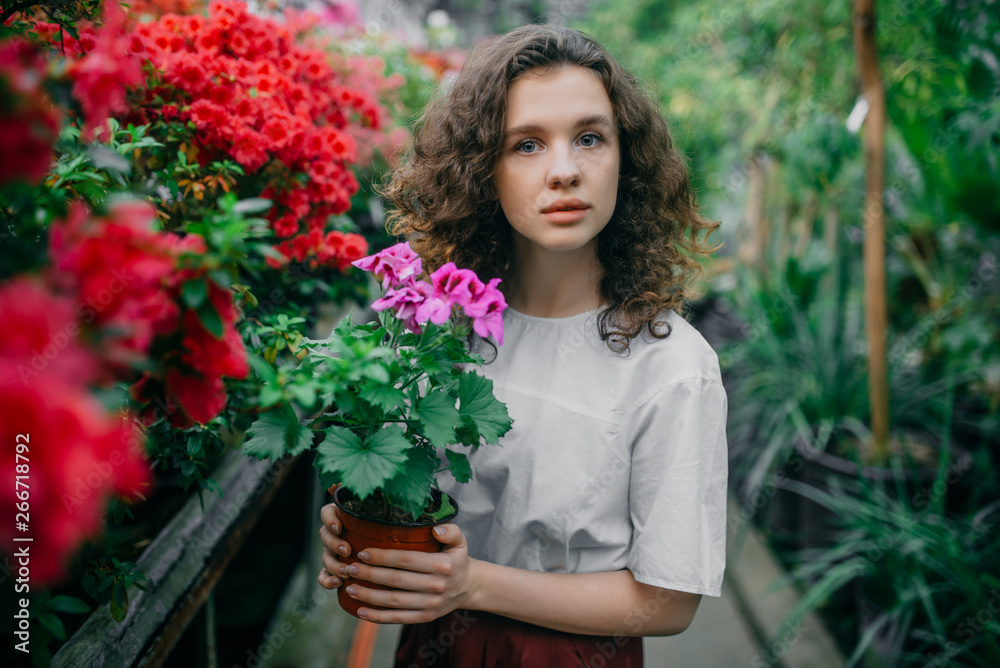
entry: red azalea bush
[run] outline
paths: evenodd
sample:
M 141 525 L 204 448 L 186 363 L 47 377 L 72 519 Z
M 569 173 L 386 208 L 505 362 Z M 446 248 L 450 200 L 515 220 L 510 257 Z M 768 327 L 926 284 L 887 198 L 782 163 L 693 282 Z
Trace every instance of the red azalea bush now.
M 197 130 L 190 138 L 199 163 L 204 166 L 215 160 L 232 159 L 260 184 L 256 195 L 274 200 L 275 206 L 268 214 L 281 253 L 288 260 L 345 268 L 368 251 L 361 236 L 327 229 L 329 217 L 344 213 L 359 185 L 349 166 L 359 158 L 355 129 L 379 130 L 385 116 L 376 98 L 347 84 L 331 66 L 326 52 L 309 46 L 306 33 L 312 24 L 289 12 L 286 24 L 249 13 L 245 4 L 232 0 L 218 0 L 210 4 L 209 16 L 166 14 L 155 21 L 138 26 L 132 35 L 131 50 L 148 62 L 148 85 L 133 112 L 144 121 L 189 123 Z M 272 266 L 281 266 L 281 260 L 271 259 Z
M 114 493 L 129 494 L 148 481 L 150 472 L 143 458 L 141 434 L 130 415 L 110 413 L 90 392 L 90 384 L 100 376 L 100 364 L 94 353 L 81 342 L 76 302 L 55 294 L 39 280 L 24 277 L 0 286 L 0 319 L 7 325 L 0 329 L 0 435 L 9 450 L 0 465 L 0 474 L 10 482 L 0 493 L 5 515 L 0 537 L 5 549 L 13 553 L 16 503 L 26 504 L 30 533 L 32 540 L 31 583 L 44 586 L 60 578 L 79 543 L 99 535 L 107 500 Z M 24 460 L 14 458 L 15 444 L 25 444 Z M 24 475 L 25 486 L 15 485 L 16 475 Z
M 52 280 L 76 292 L 81 318 L 95 329 L 106 368 L 117 371 L 116 380 L 135 381 L 134 369 L 147 358 L 155 342 L 157 370 L 147 371 L 132 389 L 132 397 L 147 407 L 144 414 L 148 423 L 160 416 L 168 417 L 174 426 L 185 427 L 208 422 L 225 408 L 227 395 L 222 377 L 245 378 L 248 373 L 245 346 L 235 327 L 238 316 L 231 290 L 219 286 L 206 276 L 204 269 L 183 266 L 183 256 L 197 256 L 207 250 L 203 239 L 195 234 L 185 237 L 155 232 L 151 226 L 156 212 L 145 202 L 123 202 L 110 207 L 107 217 L 90 217 L 84 206 L 76 203 L 66 221 L 52 226 L 50 247 Z M 182 296 L 186 284 L 196 282 L 204 296 L 199 304 L 209 312 L 184 306 Z M 154 400 L 165 396 L 167 405 L 175 404 L 180 409 L 164 411 Z M 219 331 L 211 332 L 204 320 L 209 319 Z

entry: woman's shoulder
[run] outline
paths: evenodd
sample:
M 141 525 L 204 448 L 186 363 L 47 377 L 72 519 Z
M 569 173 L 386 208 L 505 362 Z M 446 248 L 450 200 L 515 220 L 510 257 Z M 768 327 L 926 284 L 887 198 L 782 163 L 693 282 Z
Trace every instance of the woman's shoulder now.
M 681 381 L 710 381 L 722 385 L 718 355 L 702 334 L 682 316 L 673 310 L 668 310 L 658 319 L 666 325 L 657 329 L 660 334 L 669 330 L 669 334 L 663 338 L 652 337 L 647 331 L 632 340 L 628 357 L 635 373 L 646 380 L 645 384 L 654 391 Z

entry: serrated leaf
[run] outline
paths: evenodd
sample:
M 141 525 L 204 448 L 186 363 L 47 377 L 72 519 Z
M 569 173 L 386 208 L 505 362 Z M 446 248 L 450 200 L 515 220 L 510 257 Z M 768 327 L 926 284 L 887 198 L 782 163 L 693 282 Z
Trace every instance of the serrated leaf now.
M 386 385 L 390 383 L 391 379 L 389 372 L 385 367 L 379 364 L 369 364 L 364 367 L 361 372 L 362 377 L 365 377 L 378 383 Z
M 200 321 L 207 331 L 217 339 L 221 339 L 224 331 L 224 327 L 220 317 L 211 302 L 206 300 L 195 311 Z
M 422 428 L 422 432 L 435 446 L 443 447 L 455 441 L 455 427 L 461 423 L 461 417 L 456 407 L 454 398 L 445 392 L 435 391 L 429 393 L 418 401 L 416 408 L 411 412 L 411 416 L 420 421 Z
M 401 390 L 391 385 L 372 383 L 367 383 L 362 388 L 360 392 L 360 396 L 370 403 L 378 406 L 386 411 L 390 411 L 405 404 L 405 396 Z
M 291 384 L 287 386 L 289 392 L 302 406 L 307 408 L 313 406 L 316 401 L 316 396 L 318 384 L 315 380 L 300 384 Z
M 380 430 L 371 438 L 363 442 L 355 433 L 345 427 L 332 427 L 327 429 L 327 436 L 317 448 L 317 462 L 322 472 L 339 473 L 345 486 L 360 497 L 366 497 L 401 470 L 407 458 L 407 451 L 413 446 L 405 436 L 402 427 L 391 425 Z
M 384 484 L 384 491 L 393 503 L 401 506 L 409 512 L 414 520 L 421 514 L 429 501 L 436 467 L 436 461 L 425 449 L 410 448 L 403 470 Z
M 480 435 L 489 443 L 495 443 L 511 429 L 512 423 L 505 405 L 493 396 L 493 381 L 474 372 L 468 372 L 462 374 L 459 380 L 459 411 L 462 415 L 472 419 Z
M 189 308 L 198 309 L 205 301 L 207 297 L 207 285 L 203 279 L 199 279 L 188 281 L 182 285 L 182 297 L 184 302 Z
M 472 477 L 472 471 L 470 463 L 466 454 L 449 450 L 444 450 L 448 461 L 450 471 L 458 483 L 467 483 Z
M 261 459 L 277 459 L 287 454 L 296 455 L 308 449 L 312 445 L 313 432 L 299 424 L 292 409 L 286 405 L 281 409 L 264 412 L 248 430 L 248 439 L 241 445 L 244 454 Z

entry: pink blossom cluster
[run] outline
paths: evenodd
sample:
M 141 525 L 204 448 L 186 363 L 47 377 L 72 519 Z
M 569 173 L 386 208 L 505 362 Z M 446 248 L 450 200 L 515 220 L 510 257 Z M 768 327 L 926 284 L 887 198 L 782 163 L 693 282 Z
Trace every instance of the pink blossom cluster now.
M 422 261 L 408 243 L 404 242 L 352 263 L 355 267 L 371 272 L 382 282 L 383 296 L 371 305 L 377 311 L 392 309 L 409 330 L 420 334 L 425 323 L 444 324 L 457 306 L 472 321 L 474 331 L 481 337 L 493 337 L 501 346 L 503 341 L 502 314 L 507 305 L 503 295 L 498 288 L 501 279 L 495 278 L 484 284 L 472 270 L 459 268 L 452 262 L 448 262 L 429 275 L 429 282 L 418 278 L 423 272 Z

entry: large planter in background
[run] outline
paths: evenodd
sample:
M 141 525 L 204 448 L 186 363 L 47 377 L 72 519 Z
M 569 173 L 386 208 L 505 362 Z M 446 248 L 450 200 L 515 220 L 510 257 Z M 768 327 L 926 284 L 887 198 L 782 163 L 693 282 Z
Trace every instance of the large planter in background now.
M 340 537 L 351 545 L 350 557 L 338 556 L 339 561 L 349 564 L 358 563 L 357 553 L 369 548 L 405 550 L 433 553 L 440 551 L 441 544 L 433 535 L 433 528 L 452 521 L 458 515 L 458 506 L 454 499 L 446 495 L 455 509 L 454 513 L 442 519 L 427 522 L 400 524 L 388 524 L 367 518 L 344 506 L 354 497 L 349 491 L 339 486 L 330 490 L 340 513 L 342 528 Z M 355 616 L 361 606 L 375 609 L 386 609 L 379 606 L 354 600 L 346 591 L 347 581 L 338 590 L 338 601 L 344 610 Z M 432 492 L 431 509 L 440 507 L 442 493 L 435 488 Z M 387 590 L 391 587 L 371 582 L 364 581 L 363 586 L 375 589 Z

